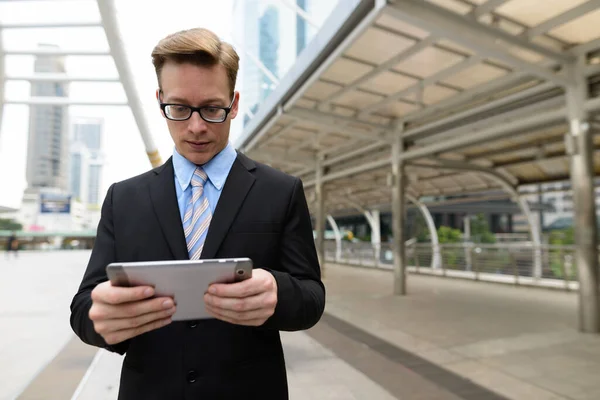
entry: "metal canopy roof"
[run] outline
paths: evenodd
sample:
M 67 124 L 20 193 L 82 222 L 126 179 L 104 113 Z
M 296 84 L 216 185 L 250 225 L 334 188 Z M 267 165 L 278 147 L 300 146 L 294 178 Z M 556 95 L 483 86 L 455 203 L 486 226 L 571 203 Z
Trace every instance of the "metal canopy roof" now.
M 391 143 L 402 130 L 406 143 L 402 157 L 407 162 L 408 192 L 414 196 L 447 195 L 569 179 L 569 165 L 564 133 L 568 132 L 565 89 L 574 79 L 566 65 L 579 60 L 591 94 L 584 107 L 589 112 L 591 130 L 600 131 L 600 0 L 544 0 L 542 7 L 539 0 L 397 0 L 393 1 L 343 1 L 292 70 L 247 127 L 238 147 L 251 157 L 302 178 L 310 199 L 318 158 L 325 167 L 324 179 L 328 213 L 348 208 L 348 199 L 365 208 L 390 204 Z M 595 172 L 600 172 L 600 138 L 594 135 Z

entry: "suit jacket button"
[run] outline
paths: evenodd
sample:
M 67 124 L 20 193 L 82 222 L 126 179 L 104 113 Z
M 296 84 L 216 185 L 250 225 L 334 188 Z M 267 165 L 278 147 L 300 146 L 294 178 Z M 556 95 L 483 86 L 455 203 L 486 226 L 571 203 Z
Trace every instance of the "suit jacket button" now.
M 197 321 L 190 321 L 188 324 L 189 327 L 192 328 L 196 328 L 197 326 Z
M 198 375 L 197 371 L 193 370 L 189 370 L 187 374 L 187 380 L 189 383 L 193 383 L 197 381 L 198 377 Z

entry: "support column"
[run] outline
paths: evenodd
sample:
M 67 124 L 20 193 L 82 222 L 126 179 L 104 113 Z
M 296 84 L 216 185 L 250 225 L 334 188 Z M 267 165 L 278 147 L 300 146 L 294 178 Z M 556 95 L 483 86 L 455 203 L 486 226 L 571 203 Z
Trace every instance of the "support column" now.
M 405 169 L 405 163 L 399 159 L 404 149 L 404 144 L 402 136 L 402 128 L 395 134 L 392 150 L 392 219 L 394 266 L 394 295 L 406 295 L 406 252 L 404 234 L 404 225 L 406 212 L 405 201 L 405 188 L 406 184 Z
M 342 236 L 338 226 L 335 220 L 331 215 L 327 215 L 327 220 L 331 226 L 334 232 L 334 234 L 336 245 L 335 261 L 339 263 L 341 259 L 342 245 Z
M 323 176 L 322 160 L 319 158 L 316 163 L 316 179 L 315 183 L 316 203 L 316 213 L 315 217 L 316 221 L 315 227 L 316 233 L 316 248 L 319 261 L 321 268 L 322 277 L 325 277 L 325 255 L 324 248 L 325 216 L 323 182 L 322 180 Z
M 584 104 L 588 97 L 588 90 L 584 75 L 585 59 L 581 55 L 575 63 L 567 67 L 570 83 L 566 90 L 568 116 L 570 128 L 570 132 L 566 135 L 566 142 L 571 158 L 571 179 L 573 191 L 574 209 L 574 219 L 576 250 L 575 257 L 578 272 L 579 284 L 579 327 L 582 332 L 591 333 L 600 333 L 600 328 L 597 234 L 595 198 L 593 176 L 594 172 L 592 135 L 590 131 Z
M 153 168 L 159 166 L 163 163 L 156 145 L 152 136 L 150 128 L 144 112 L 144 107 L 141 101 L 135 85 L 134 74 L 128 62 L 125 49 L 117 20 L 117 16 L 114 0 L 96 0 L 109 47 L 124 90 L 135 121 L 142 137 L 150 163 Z
M 373 247 L 375 260 L 375 265 L 378 266 L 380 262 L 381 246 L 381 235 L 380 214 L 379 210 L 373 210 L 371 211 L 365 211 L 364 214 L 370 226 L 371 230 L 371 242 Z
M 472 271 L 472 257 L 471 246 L 472 248 L 471 241 L 471 215 L 465 215 L 463 222 L 464 226 L 464 230 L 465 262 L 467 271 Z

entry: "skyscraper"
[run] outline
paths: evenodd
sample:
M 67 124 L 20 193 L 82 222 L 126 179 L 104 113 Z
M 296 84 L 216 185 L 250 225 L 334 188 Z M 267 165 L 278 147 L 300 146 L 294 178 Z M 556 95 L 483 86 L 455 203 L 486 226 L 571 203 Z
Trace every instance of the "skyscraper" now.
M 29 189 L 54 188 L 65 192 L 69 186 L 67 177 L 68 171 L 68 114 L 66 106 L 58 105 L 31 105 L 30 113 L 26 176 Z M 68 97 L 68 87 L 66 83 L 50 82 L 33 82 L 31 86 L 31 97 Z M 36 57 L 34 64 L 34 71 L 39 74 L 50 73 L 65 73 L 64 61 L 61 57 L 41 55 Z M 57 48 L 57 46 L 43 44 L 38 46 L 43 49 Z
M 269 70 L 275 77 L 279 76 L 278 64 L 279 52 L 279 11 L 273 6 L 268 6 L 259 21 L 259 59 L 267 70 Z M 271 92 L 276 87 L 269 77 L 263 73 L 261 83 L 261 90 L 260 101 L 263 101 Z
M 307 23 L 300 15 L 296 15 L 296 54 L 299 55 L 306 46 L 307 40 Z M 307 0 L 297 0 L 296 4 L 298 8 L 306 12 L 307 10 Z
M 99 205 L 100 201 L 100 196 L 103 166 L 102 139 L 103 121 L 100 119 L 86 119 L 78 118 L 73 124 L 72 142 L 70 151 L 71 157 L 70 191 L 73 196 L 80 201 L 89 205 Z
M 276 86 L 264 71 L 266 69 L 279 80 L 283 79 L 298 57 L 307 46 L 318 30 L 310 24 L 294 10 L 293 3 L 276 0 L 234 0 L 233 6 L 234 28 L 233 36 L 240 58 L 239 86 L 242 92 L 240 107 L 245 125 L 258 110 L 260 106 Z M 320 26 L 329 15 L 338 2 L 337 0 L 294 0 L 295 5 L 309 15 L 315 25 Z

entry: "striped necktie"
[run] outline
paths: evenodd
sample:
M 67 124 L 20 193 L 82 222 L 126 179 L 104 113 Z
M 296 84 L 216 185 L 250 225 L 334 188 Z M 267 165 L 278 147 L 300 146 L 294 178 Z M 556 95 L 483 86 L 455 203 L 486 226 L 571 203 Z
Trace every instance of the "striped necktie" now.
M 191 182 L 192 188 L 192 196 L 187 206 L 183 222 L 183 226 L 190 260 L 196 260 L 200 258 L 206 236 L 212 217 L 207 197 L 204 192 L 204 185 L 207 180 L 207 175 L 201 167 L 197 167 L 194 172 Z

